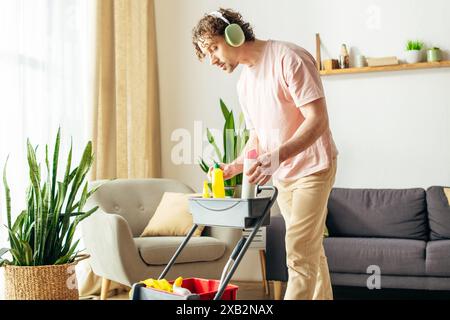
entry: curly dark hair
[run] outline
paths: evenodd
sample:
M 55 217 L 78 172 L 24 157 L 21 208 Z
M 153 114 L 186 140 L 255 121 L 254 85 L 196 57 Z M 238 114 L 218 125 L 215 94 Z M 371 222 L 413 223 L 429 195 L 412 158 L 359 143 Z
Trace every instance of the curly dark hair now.
M 197 56 L 201 61 L 205 56 L 201 50 L 199 44 L 209 40 L 214 36 L 223 36 L 227 23 L 221 19 L 211 15 L 205 14 L 203 18 L 199 21 L 192 31 L 192 41 Z M 220 8 L 218 11 L 232 24 L 234 23 L 239 25 L 242 29 L 244 33 L 245 37 L 245 41 L 255 41 L 255 36 L 252 28 L 249 23 L 244 21 L 241 14 L 231 9 L 226 9 Z

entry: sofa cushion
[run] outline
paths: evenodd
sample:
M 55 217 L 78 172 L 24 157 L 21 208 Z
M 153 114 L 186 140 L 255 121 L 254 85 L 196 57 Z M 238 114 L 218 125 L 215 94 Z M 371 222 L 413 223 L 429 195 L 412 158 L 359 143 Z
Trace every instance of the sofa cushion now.
M 426 207 L 426 194 L 424 189 L 417 188 L 413 189 L 358 189 L 334 188 L 329 196 L 327 224 L 330 236 L 355 237 L 379 237 L 424 240 L 428 239 L 428 225 Z
M 134 241 L 138 249 L 140 255 L 144 262 L 149 265 L 166 265 L 172 257 L 179 246 L 186 237 L 146 237 L 144 238 L 134 238 Z M 213 261 L 222 257 L 225 252 L 226 246 L 224 243 L 215 238 L 202 236 L 203 237 L 192 237 L 178 257 L 176 263 L 198 262 L 205 261 Z
M 443 276 L 450 277 L 450 240 L 442 240 L 440 241 L 428 241 L 426 249 L 426 271 L 427 275 L 434 276 Z
M 372 265 L 376 265 L 380 267 L 381 275 L 411 275 L 418 276 L 425 275 L 425 254 L 426 242 L 419 240 L 395 239 L 367 238 L 335 238 L 331 237 L 324 239 L 324 246 L 330 272 L 347 273 L 367 273 L 367 268 Z
M 427 206 L 430 229 L 430 239 L 435 240 L 450 239 L 450 209 L 449 200 L 446 195 L 444 191 L 444 187 L 436 186 L 428 188 L 426 197 L 427 201 Z

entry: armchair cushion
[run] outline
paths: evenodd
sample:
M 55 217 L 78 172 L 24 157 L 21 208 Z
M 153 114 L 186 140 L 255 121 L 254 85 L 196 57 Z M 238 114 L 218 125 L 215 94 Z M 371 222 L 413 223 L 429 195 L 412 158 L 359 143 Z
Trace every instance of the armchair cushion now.
M 191 213 L 189 211 L 188 198 L 197 194 L 166 192 L 165 192 L 154 214 L 145 228 L 140 237 L 165 236 L 183 236 L 187 235 L 193 225 L 193 221 Z M 200 236 L 205 226 L 199 226 L 192 236 L 196 237 Z
M 147 237 L 145 238 L 134 238 L 135 244 L 143 261 L 148 265 L 167 265 L 170 260 L 179 246 L 186 237 Z M 175 262 L 180 263 L 212 261 L 219 259 L 224 255 L 226 249 L 226 245 L 216 238 L 203 236 L 199 237 L 191 238 Z

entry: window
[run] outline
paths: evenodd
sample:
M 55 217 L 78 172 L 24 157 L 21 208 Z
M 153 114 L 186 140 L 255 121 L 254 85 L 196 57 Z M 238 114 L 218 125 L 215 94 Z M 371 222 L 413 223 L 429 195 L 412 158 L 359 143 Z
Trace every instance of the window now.
M 52 149 L 57 129 L 61 125 L 62 135 L 62 144 L 61 155 L 66 156 L 72 135 L 74 146 L 74 161 L 77 162 L 86 143 L 90 136 L 90 112 L 92 104 L 93 73 L 94 69 L 95 1 L 89 0 L 0 0 L 0 166 L 2 170 L 8 153 L 10 156 L 7 173 L 11 191 L 13 216 L 23 209 L 25 201 L 25 190 L 28 184 L 28 171 L 26 159 L 26 139 L 30 138 L 33 145 L 39 144 L 39 158 L 43 159 L 44 144 L 50 143 Z M 3 226 L 6 221 L 6 217 L 3 184 L 1 183 L 0 196 L 0 248 L 5 245 L 6 231 Z

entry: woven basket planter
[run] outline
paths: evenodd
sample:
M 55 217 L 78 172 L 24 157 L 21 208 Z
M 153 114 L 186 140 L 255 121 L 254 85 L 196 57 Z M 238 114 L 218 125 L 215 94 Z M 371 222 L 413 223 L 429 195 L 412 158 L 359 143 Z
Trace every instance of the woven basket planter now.
M 79 296 L 75 270 L 76 261 L 72 263 L 61 265 L 35 266 L 15 266 L 7 265 L 4 267 L 5 287 L 5 299 L 10 300 L 78 300 Z

